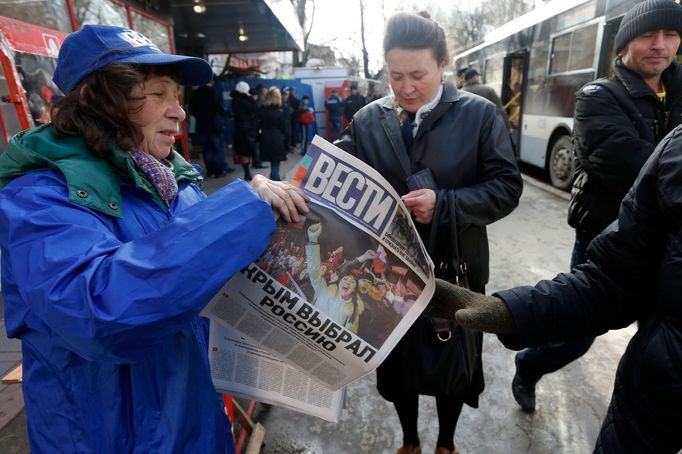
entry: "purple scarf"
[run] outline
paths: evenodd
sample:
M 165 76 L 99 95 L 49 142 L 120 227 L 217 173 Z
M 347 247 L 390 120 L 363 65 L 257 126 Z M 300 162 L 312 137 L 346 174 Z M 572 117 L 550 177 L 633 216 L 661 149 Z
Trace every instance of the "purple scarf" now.
M 176 195 L 178 191 L 178 187 L 173 170 L 172 163 L 166 159 L 158 160 L 149 154 L 139 149 L 136 149 L 130 152 L 135 163 L 138 168 L 152 184 L 161 198 L 168 204 Z

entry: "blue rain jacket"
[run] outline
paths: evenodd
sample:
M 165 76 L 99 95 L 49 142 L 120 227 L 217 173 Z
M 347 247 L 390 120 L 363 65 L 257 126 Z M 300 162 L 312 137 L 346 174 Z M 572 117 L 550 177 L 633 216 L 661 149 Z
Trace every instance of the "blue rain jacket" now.
M 22 340 L 23 362 L 23 387 L 31 449 L 35 453 L 196 453 L 235 452 L 227 420 L 211 380 L 207 354 L 206 327 L 197 314 L 231 276 L 261 254 L 275 228 L 270 208 L 246 183 L 238 180 L 207 198 L 193 182 L 201 177 L 177 154 L 173 160 L 180 193 L 167 207 L 146 180 L 138 174 L 128 154 L 116 149 L 106 161 L 92 156 L 79 138 L 58 136 L 50 125 L 16 135 L 0 159 L 0 231 L 5 318 L 8 335 Z

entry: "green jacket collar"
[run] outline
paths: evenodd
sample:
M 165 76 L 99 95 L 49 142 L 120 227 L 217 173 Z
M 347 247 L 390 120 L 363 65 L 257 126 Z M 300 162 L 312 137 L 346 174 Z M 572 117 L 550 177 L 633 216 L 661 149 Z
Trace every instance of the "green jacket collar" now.
M 81 137 L 59 135 L 52 126 L 48 124 L 24 131 L 12 137 L 5 151 L 0 157 L 0 189 L 14 179 L 31 172 L 48 169 L 58 169 L 65 177 L 68 187 L 69 200 L 80 205 L 99 211 L 107 215 L 118 217 L 122 216 L 122 200 L 120 186 L 120 179 L 125 178 L 131 181 L 139 188 L 148 192 L 158 201 L 163 203 L 150 182 L 138 172 L 134 162 L 128 153 L 116 147 L 112 147 L 111 154 L 105 159 L 97 158 L 87 148 Z M 199 181 L 203 178 L 194 168 L 178 154 L 174 152 L 170 158 L 177 181 Z

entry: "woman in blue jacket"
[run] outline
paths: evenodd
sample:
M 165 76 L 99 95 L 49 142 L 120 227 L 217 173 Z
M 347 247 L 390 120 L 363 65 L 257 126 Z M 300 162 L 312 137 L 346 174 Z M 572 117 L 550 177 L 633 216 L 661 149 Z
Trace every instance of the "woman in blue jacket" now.
M 212 78 L 209 65 L 202 59 L 164 54 L 140 33 L 119 27 L 87 25 L 64 40 L 53 79 L 66 96 L 57 101 L 52 112 L 53 123 L 17 134 L 0 159 L 0 240 L 6 328 L 10 337 L 22 339 L 24 396 L 32 452 L 234 452 L 229 426 L 211 381 L 207 355 L 205 327 L 198 314 L 220 287 L 238 270 L 259 256 L 266 246 L 274 229 L 271 205 L 288 220 L 298 220 L 297 211 L 306 212 L 304 197 L 291 185 L 258 177 L 249 185 L 239 180 L 207 198 L 196 185 L 201 176 L 173 150 L 174 134 L 185 115 L 178 102 L 178 84 L 200 85 Z

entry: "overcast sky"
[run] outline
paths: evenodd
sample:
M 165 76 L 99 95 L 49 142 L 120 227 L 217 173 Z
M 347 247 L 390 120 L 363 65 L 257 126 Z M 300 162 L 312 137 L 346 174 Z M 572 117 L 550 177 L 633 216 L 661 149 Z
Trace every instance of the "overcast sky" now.
M 314 44 L 331 46 L 337 50 L 336 57 L 349 57 L 355 54 L 362 63 L 362 51 L 360 25 L 359 0 L 347 0 L 343 2 L 336 0 L 315 0 L 316 7 L 313 25 L 309 41 Z M 464 5 L 472 7 L 478 4 L 481 0 L 364 0 L 365 8 L 365 37 L 370 60 L 370 71 L 374 72 L 381 68 L 383 61 L 382 45 L 384 22 L 393 13 L 399 11 L 416 11 L 420 9 L 430 10 L 433 5 L 446 7 L 456 1 L 460 9 Z

